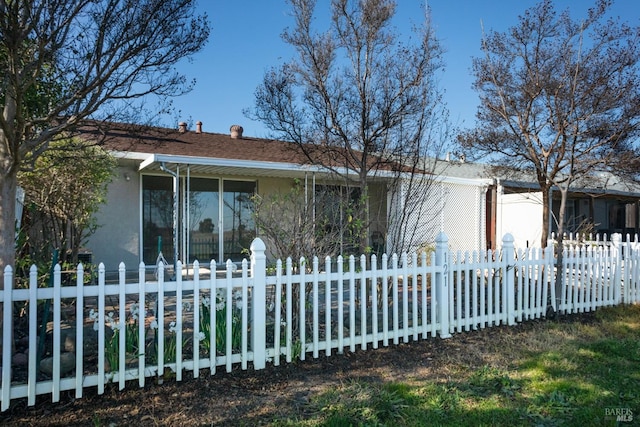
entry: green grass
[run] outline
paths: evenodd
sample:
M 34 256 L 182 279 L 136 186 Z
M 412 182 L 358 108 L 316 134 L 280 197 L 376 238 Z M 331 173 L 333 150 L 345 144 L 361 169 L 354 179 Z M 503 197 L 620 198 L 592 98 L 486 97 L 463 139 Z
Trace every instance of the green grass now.
M 482 351 L 492 363 L 479 366 L 466 365 L 451 355 L 451 366 L 443 376 L 434 371 L 433 379 L 403 383 L 359 380 L 344 383 L 339 387 L 314 395 L 308 405 L 304 418 L 276 420 L 275 425 L 290 426 L 467 426 L 613 426 L 640 425 L 640 305 L 600 309 L 596 314 L 596 321 L 586 324 L 549 321 L 541 322 L 534 327 L 506 337 L 495 337 L 495 342 L 487 343 Z M 632 421 L 616 421 L 616 411 L 632 416 Z

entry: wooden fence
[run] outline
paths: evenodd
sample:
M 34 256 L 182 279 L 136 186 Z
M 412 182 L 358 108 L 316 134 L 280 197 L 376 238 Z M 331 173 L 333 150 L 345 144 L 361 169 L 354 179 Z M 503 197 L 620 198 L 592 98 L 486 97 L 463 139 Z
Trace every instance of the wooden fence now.
M 184 274 L 180 262 L 175 267 L 174 277 L 169 281 L 161 263 L 153 280 L 146 280 L 148 268 L 140 263 L 137 281 L 126 283 L 126 266 L 121 263 L 117 284 L 107 284 L 104 265 L 100 264 L 94 279 L 79 265 L 72 284 L 63 285 L 61 268 L 55 267 L 52 287 L 42 287 L 34 265 L 27 288 L 14 289 L 13 269 L 6 267 L 4 289 L 0 292 L 3 314 L 1 410 L 6 410 L 13 399 L 26 398 L 28 405 L 35 405 L 37 395 L 50 394 L 53 401 L 59 401 L 61 391 L 75 390 L 75 397 L 81 398 L 86 387 L 95 387 L 102 394 L 107 383 L 144 387 L 147 378 L 183 380 L 183 376 L 215 375 L 218 367 L 230 372 L 234 366 L 260 368 L 309 357 L 371 349 L 436 336 L 446 338 L 455 333 L 502 324 L 511 324 L 545 316 L 549 308 L 568 314 L 589 311 L 605 305 L 640 302 L 640 252 L 632 242 L 618 240 L 606 245 L 585 244 L 564 247 L 562 269 L 557 269 L 553 248 L 515 251 L 512 237 L 506 234 L 500 252 L 450 253 L 446 235 L 439 235 L 433 254 L 370 257 L 279 261 L 273 266 L 267 266 L 264 243 L 258 238 L 252 244 L 250 261 L 244 260 L 238 270 L 229 260 L 224 271 L 216 271 L 216 263 L 191 265 Z M 560 288 L 555 287 L 558 273 Z

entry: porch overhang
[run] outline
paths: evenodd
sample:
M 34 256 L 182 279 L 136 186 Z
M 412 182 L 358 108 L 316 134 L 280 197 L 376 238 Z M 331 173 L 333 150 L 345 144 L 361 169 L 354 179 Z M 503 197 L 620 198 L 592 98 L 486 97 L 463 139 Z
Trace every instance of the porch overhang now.
M 318 174 L 328 174 L 328 170 L 311 165 L 304 165 L 257 161 L 247 161 L 234 159 L 212 158 L 208 158 L 159 154 L 150 154 L 146 159 L 141 162 L 138 168 L 139 172 L 146 171 L 161 171 L 163 165 L 171 164 L 183 166 L 189 166 L 191 174 L 214 175 L 231 175 L 281 177 L 299 178 L 310 172 Z
M 138 172 L 162 172 L 168 165 L 188 166 L 190 175 L 229 176 L 241 176 L 287 178 L 303 178 L 311 173 L 319 179 L 335 179 L 336 173 L 343 176 L 348 176 L 356 179 L 358 175 L 354 170 L 343 168 L 330 169 L 326 167 L 315 165 L 305 165 L 290 163 L 217 158 L 210 158 L 161 154 L 148 154 L 144 156 L 137 155 L 136 159 L 141 161 L 138 167 Z M 393 177 L 393 173 L 378 171 L 372 181 L 387 180 Z

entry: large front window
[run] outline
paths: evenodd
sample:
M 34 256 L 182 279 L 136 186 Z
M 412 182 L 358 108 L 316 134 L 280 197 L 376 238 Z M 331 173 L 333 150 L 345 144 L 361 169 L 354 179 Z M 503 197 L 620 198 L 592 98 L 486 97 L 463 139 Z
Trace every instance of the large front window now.
M 148 265 L 156 264 L 160 251 L 168 263 L 173 264 L 175 259 L 186 260 L 190 263 L 196 260 L 207 264 L 212 260 L 222 262 L 228 259 L 240 262 L 256 235 L 251 198 L 256 188 L 255 182 L 200 178 L 144 175 L 142 179 L 143 193 L 142 199 L 143 253 L 143 261 Z

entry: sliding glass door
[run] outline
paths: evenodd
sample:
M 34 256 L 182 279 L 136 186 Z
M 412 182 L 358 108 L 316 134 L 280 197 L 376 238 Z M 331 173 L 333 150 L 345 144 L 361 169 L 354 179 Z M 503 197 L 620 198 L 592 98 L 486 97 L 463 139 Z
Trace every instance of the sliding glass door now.
M 142 187 L 142 261 L 147 265 L 155 265 L 160 253 L 168 260 L 173 260 L 174 248 L 174 204 L 173 179 L 169 176 L 143 176 Z
M 213 259 L 218 260 L 220 255 L 219 244 L 219 229 L 220 225 L 219 204 L 219 179 L 191 178 L 188 183 L 188 199 L 183 205 L 185 211 L 184 218 L 188 219 L 185 224 L 187 242 L 184 242 L 189 252 L 182 257 L 192 263 L 195 259 L 202 263 L 208 263 Z
M 142 260 L 147 265 L 153 265 L 157 262 L 160 251 L 168 264 L 173 264 L 176 257 L 191 263 L 196 260 L 208 264 L 212 259 L 219 263 L 229 259 L 236 262 L 247 256 L 246 252 L 256 235 L 254 222 L 252 197 L 256 189 L 256 183 L 252 181 L 223 180 L 215 178 L 188 177 L 176 175 L 177 176 L 159 176 L 143 175 L 142 181 Z
M 249 248 L 252 241 L 256 237 L 253 215 L 253 206 L 252 197 L 255 192 L 255 182 L 245 181 L 237 181 L 225 180 L 223 185 L 224 189 L 223 204 L 223 224 L 224 236 L 223 243 L 225 260 L 239 261 L 247 255 L 245 252 Z

